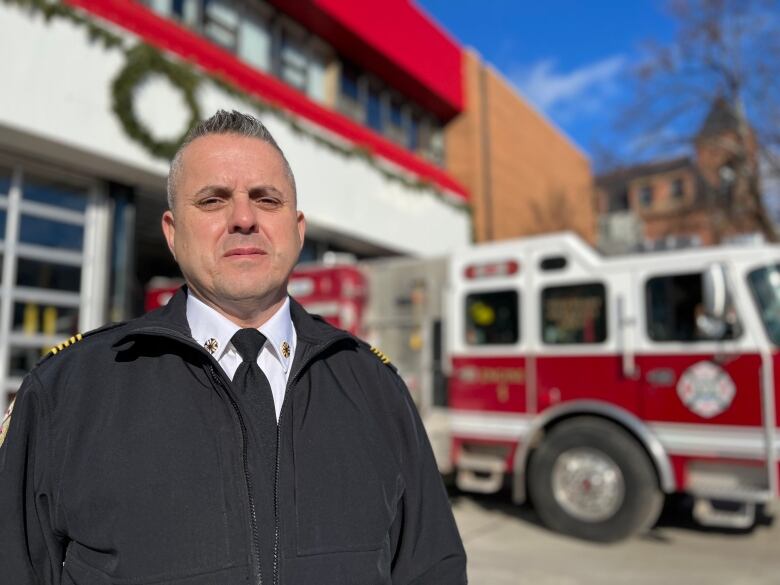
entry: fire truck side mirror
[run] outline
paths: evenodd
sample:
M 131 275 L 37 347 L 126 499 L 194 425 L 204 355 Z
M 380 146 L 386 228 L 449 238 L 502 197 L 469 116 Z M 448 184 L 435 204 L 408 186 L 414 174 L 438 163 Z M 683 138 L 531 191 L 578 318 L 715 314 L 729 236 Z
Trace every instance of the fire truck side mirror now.
M 703 282 L 702 297 L 704 312 L 708 317 L 719 320 L 724 321 L 728 310 L 727 287 L 726 274 L 723 264 L 714 263 L 709 266 L 703 275 Z

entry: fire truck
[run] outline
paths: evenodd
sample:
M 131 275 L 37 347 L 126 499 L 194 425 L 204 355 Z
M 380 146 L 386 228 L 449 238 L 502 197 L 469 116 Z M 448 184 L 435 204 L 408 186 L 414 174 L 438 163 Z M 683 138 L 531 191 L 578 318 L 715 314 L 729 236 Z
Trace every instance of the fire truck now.
M 757 506 L 769 509 L 778 496 L 780 365 L 780 246 L 715 247 L 606 258 L 571 233 L 476 245 L 433 260 L 404 258 L 356 262 L 336 257 L 332 262 L 299 266 L 290 281 L 290 293 L 309 310 L 371 342 L 388 355 L 408 385 L 426 425 L 440 469 L 466 492 L 494 493 L 509 484 L 514 502 L 531 501 L 541 519 L 552 529 L 588 540 L 613 542 L 649 528 L 657 519 L 666 495 L 683 492 L 692 496 L 694 518 L 704 525 L 746 528 L 754 524 Z

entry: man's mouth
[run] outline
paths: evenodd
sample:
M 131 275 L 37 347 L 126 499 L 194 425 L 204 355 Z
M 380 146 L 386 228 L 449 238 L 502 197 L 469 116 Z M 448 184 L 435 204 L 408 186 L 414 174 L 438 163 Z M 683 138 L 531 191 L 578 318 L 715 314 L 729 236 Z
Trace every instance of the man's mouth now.
M 246 256 L 261 255 L 265 255 L 266 253 L 263 249 L 255 247 L 241 247 L 239 248 L 234 248 L 227 251 L 224 255 L 226 257 Z

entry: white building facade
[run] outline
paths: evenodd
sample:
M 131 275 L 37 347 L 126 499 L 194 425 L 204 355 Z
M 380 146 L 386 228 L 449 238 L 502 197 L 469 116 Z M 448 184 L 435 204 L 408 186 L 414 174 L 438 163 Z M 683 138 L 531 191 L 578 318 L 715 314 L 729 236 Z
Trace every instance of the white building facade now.
M 381 52 L 389 46 L 376 25 L 351 22 L 352 12 L 331 2 L 240 2 L 199 0 L 140 2 L 112 0 L 56 3 L 0 1 L 0 202 L 0 381 L 9 397 L 43 352 L 80 331 L 141 313 L 144 289 L 153 277 L 178 275 L 160 234 L 159 219 L 165 205 L 166 154 L 196 116 L 207 117 L 218 109 L 235 109 L 255 114 L 268 126 L 290 161 L 298 182 L 299 206 L 306 214 L 310 234 L 302 257 L 315 260 L 328 251 L 348 252 L 360 257 L 390 255 L 438 255 L 470 241 L 471 229 L 467 194 L 441 167 L 441 127 L 461 108 L 460 71 L 443 74 L 433 66 L 421 67 L 414 55 L 391 55 Z M 391 9 L 431 31 L 427 48 L 457 69 L 459 49 L 410 4 L 401 0 Z M 295 19 L 302 4 L 310 4 L 308 14 Z

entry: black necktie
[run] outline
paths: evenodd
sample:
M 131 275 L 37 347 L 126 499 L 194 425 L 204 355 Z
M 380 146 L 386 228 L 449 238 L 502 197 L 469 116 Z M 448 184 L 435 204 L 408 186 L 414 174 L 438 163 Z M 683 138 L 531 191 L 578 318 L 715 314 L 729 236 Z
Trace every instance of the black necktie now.
M 258 356 L 266 341 L 266 337 L 258 329 L 244 328 L 236 332 L 231 340 L 233 345 L 241 357 L 242 361 L 235 373 L 233 379 L 234 385 L 243 393 L 251 393 L 261 408 L 260 417 L 268 428 L 273 429 L 273 439 L 275 443 L 276 431 L 276 419 L 273 395 L 269 381 L 257 363 Z
M 255 490 L 257 519 L 260 541 L 260 552 L 261 570 L 265 583 L 272 583 L 274 568 L 274 557 L 275 511 L 274 493 L 276 469 L 277 435 L 277 424 L 273 396 L 269 381 L 258 365 L 257 358 L 266 340 L 265 336 L 256 329 L 244 328 L 235 333 L 230 341 L 243 359 L 233 378 L 233 384 L 247 402 L 255 407 L 257 411 L 251 413 L 250 420 L 257 421 L 252 425 L 257 438 L 262 467 L 256 475 Z

